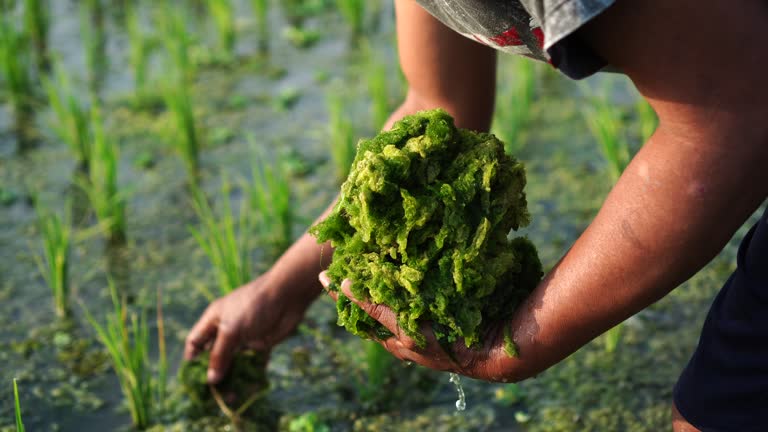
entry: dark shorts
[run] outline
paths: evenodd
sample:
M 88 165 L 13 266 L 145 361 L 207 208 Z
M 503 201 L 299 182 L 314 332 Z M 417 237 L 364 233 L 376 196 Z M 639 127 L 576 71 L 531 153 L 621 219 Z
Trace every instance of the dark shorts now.
M 680 377 L 674 391 L 674 401 L 679 411 L 688 422 L 705 432 L 714 431 L 737 431 L 741 432 L 768 431 L 768 209 L 761 219 L 747 234 L 740 245 L 736 269 L 715 299 L 705 321 L 698 345 L 692 357 Z

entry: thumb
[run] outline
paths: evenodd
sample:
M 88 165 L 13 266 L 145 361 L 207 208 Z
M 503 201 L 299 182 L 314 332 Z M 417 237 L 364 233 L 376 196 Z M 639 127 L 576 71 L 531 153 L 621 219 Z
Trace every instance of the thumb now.
M 342 283 L 340 288 L 343 294 L 351 301 L 362 309 L 369 315 L 384 326 L 391 332 L 396 335 L 400 333 L 397 323 L 396 315 L 388 306 L 381 304 L 376 304 L 358 300 L 351 291 L 352 281 L 346 278 Z
M 239 343 L 239 336 L 237 331 L 233 325 L 222 321 L 219 326 L 211 352 L 209 366 L 207 374 L 208 383 L 217 384 L 224 378 L 230 366 L 234 352 Z

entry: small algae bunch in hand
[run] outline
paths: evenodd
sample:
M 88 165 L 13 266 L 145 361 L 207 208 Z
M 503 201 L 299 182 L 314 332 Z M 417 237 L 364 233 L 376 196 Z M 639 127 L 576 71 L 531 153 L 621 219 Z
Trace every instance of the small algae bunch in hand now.
M 462 339 L 468 348 L 480 343 L 485 325 L 511 316 L 518 304 L 535 288 L 543 273 L 535 246 L 525 237 L 508 238 L 510 232 L 528 224 L 529 220 L 524 192 L 525 172 L 522 164 L 504 152 L 504 145 L 492 134 L 475 132 L 455 127 L 453 120 L 444 110 L 436 109 L 405 117 L 371 140 L 360 140 L 351 172 L 342 187 L 338 202 L 329 217 L 309 230 L 321 242 L 330 240 L 335 250 L 328 273 L 333 283 L 329 289 L 337 290 L 344 279 L 352 280 L 351 291 L 356 298 L 388 306 L 396 314 L 399 327 L 419 344 L 426 342 L 419 330 L 421 322 L 430 322 L 440 342 L 453 342 Z M 358 336 L 386 338 L 387 330 L 339 292 L 337 304 L 339 324 Z

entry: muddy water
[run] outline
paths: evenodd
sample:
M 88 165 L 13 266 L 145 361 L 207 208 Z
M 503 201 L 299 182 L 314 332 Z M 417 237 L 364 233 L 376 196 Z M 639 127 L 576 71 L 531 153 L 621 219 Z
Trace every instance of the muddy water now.
M 37 110 L 35 146 L 19 152 L 7 108 L 0 109 L 0 191 L 9 197 L 0 204 L 0 383 L 8 383 L 7 391 L 0 391 L 0 427 L 11 424 L 10 381 L 19 377 L 27 430 L 96 431 L 127 429 L 131 424 L 116 379 L 82 314 L 83 306 L 99 317 L 107 310 L 106 274 L 110 274 L 135 303 L 153 311 L 157 290 L 162 288 L 172 370 L 178 368 L 184 335 L 208 302 L 204 292 L 217 292 L 208 261 L 189 233 L 188 226 L 196 223 L 181 161 L 165 143 L 166 114 L 161 111 L 133 111 L 127 102 L 132 88 L 120 2 L 105 7 L 104 29 L 107 66 L 97 90 L 105 106 L 106 124 L 121 144 L 120 185 L 130 192 L 127 205 L 128 245 L 110 250 L 98 235 L 81 239 L 74 245 L 71 272 L 75 303 L 71 322 L 55 321 L 49 291 L 37 270 L 31 253 L 41 247 L 29 198 L 34 191 L 54 210 L 83 198 L 72 185 L 76 168 L 69 150 L 50 132 L 50 111 L 43 107 Z M 360 351 L 363 343 L 335 328 L 333 303 L 324 298 L 312 305 L 302 330 L 275 350 L 268 370 L 273 387 L 268 402 L 283 417 L 313 412 L 334 430 L 513 430 L 626 430 L 660 430 L 666 426 L 671 385 L 694 345 L 708 302 L 731 267 L 734 250 L 733 243 L 707 269 L 668 298 L 629 321 L 618 352 L 606 354 L 600 338 L 540 377 L 512 387 L 463 379 L 468 410 L 455 413 L 456 392 L 445 375 L 401 365 L 394 372 L 414 396 L 374 407 L 357 400 L 353 376 L 361 374 L 361 367 L 347 353 Z M 193 97 L 208 140 L 202 154 L 202 187 L 214 197 L 225 174 L 230 179 L 248 176 L 252 150 L 246 138 L 250 133 L 269 156 L 287 148 L 307 168 L 293 180 L 296 208 L 302 218 L 311 221 L 335 194 L 336 186 L 328 154 L 325 97 L 327 92 L 344 92 L 359 136 L 371 135 L 379 127 L 370 121 L 364 57 L 350 42 L 343 23 L 331 10 L 307 19 L 306 27 L 321 31 L 319 43 L 307 49 L 297 49 L 281 36 L 287 20 L 278 8 L 271 11 L 270 56 L 259 57 L 247 2 L 237 2 L 239 39 L 235 64 L 199 66 Z M 533 222 L 526 232 L 538 246 L 546 267 L 552 266 L 590 221 L 609 189 L 609 178 L 595 143 L 584 125 L 581 112 L 584 88 L 567 82 L 543 65 L 537 69 L 536 101 L 526 144 L 517 155 L 528 165 L 528 193 Z M 52 2 L 51 48 L 60 56 L 85 98 L 89 88 L 76 1 Z M 383 0 L 377 30 L 369 35 L 374 54 L 387 62 L 391 100 L 397 101 L 404 91 L 396 67 L 391 4 Z M 636 96 L 625 81 L 611 75 L 590 80 L 588 86 L 597 89 L 605 79 L 615 80 L 616 100 L 629 114 Z M 192 24 L 202 51 L 216 43 L 212 25 L 199 17 Z M 161 420 L 167 430 L 220 430 L 185 424 L 184 414 L 170 414 Z M 513 60 L 501 60 L 499 96 L 503 98 L 514 67 Z M 274 102 L 287 90 L 299 92 L 295 106 L 283 110 Z M 253 255 L 258 269 L 268 268 L 272 258 L 257 246 Z M 160 54 L 153 55 L 150 82 L 163 72 Z M 76 217 L 80 233 L 93 224 L 92 214 Z M 436 382 L 434 391 L 416 391 L 423 382 Z M 632 116 L 627 116 L 627 136 L 636 134 Z M 399 394 L 385 385 L 380 392 Z M 296 236 L 306 227 L 297 223 Z

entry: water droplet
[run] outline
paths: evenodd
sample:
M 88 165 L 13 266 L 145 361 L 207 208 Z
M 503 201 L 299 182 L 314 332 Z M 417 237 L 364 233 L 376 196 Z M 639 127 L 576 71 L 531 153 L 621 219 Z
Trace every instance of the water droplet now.
M 450 373 L 449 381 L 454 384 L 457 390 L 458 395 L 458 399 L 455 404 L 457 411 L 464 411 L 466 408 L 466 403 L 465 394 L 461 382 L 459 375 L 454 373 Z

